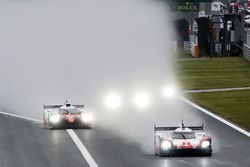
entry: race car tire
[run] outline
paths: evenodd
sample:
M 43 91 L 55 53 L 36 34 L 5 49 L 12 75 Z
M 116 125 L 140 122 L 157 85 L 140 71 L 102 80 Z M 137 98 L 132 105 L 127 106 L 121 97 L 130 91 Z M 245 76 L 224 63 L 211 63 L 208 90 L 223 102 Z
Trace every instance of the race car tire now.
M 156 146 L 154 150 L 154 155 L 158 155 Z
M 53 128 L 52 124 L 51 126 L 48 120 L 47 125 L 47 129 L 50 129 L 48 130 L 52 129 L 53 129 Z
M 92 129 L 92 126 L 90 125 L 86 125 L 82 128 L 85 129 Z
M 172 155 L 169 153 L 161 153 L 160 151 L 159 156 L 162 157 L 170 157 Z
M 45 121 L 43 123 L 43 128 L 46 129 L 47 129 L 47 125 Z
M 172 155 L 168 152 L 162 152 L 159 148 L 158 151 L 158 156 L 163 157 L 168 157 Z
M 207 152 L 203 155 L 208 156 L 212 156 L 212 152 Z
M 212 156 L 212 150 L 207 150 L 209 151 L 205 151 L 201 153 L 201 155 L 206 156 Z
M 161 157 L 165 157 L 166 155 L 162 153 L 159 153 L 160 158 Z
M 80 128 L 87 129 L 92 129 L 93 127 L 92 126 L 92 122 L 91 122 L 87 124 L 85 124 Z

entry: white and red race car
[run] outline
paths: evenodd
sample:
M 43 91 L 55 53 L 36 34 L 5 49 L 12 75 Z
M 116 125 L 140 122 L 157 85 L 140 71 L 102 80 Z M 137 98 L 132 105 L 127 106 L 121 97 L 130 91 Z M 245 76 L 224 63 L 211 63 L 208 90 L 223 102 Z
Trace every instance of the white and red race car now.
M 207 136 L 204 131 L 204 125 L 200 126 L 186 126 L 182 123 L 183 124 L 179 127 L 160 127 L 154 126 L 154 141 L 155 155 L 162 156 L 166 156 L 181 155 L 186 154 L 184 155 L 196 154 L 206 156 L 211 156 L 212 152 L 211 137 Z
M 84 106 L 85 105 L 72 105 L 66 101 L 66 103 L 62 105 L 44 105 L 43 120 L 44 129 L 45 128 L 49 129 L 58 128 L 92 128 L 92 114 L 87 112 L 83 110 Z

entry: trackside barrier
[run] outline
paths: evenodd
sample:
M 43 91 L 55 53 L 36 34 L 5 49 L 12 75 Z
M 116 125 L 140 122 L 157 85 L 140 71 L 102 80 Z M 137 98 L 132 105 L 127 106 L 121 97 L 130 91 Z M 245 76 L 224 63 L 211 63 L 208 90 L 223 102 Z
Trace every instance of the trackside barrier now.
M 199 49 L 197 45 L 195 45 L 194 48 L 194 57 L 198 58 L 199 56 Z
M 243 47 L 243 57 L 249 61 L 250 61 L 250 46 L 249 46 L 246 44 L 244 44 Z
M 199 56 L 199 51 L 198 47 L 195 43 L 187 41 L 184 41 L 184 52 L 191 54 L 192 56 L 198 58 Z
M 193 53 L 191 53 L 192 47 L 192 46 L 191 42 L 188 41 L 184 41 L 184 52 L 191 54 Z

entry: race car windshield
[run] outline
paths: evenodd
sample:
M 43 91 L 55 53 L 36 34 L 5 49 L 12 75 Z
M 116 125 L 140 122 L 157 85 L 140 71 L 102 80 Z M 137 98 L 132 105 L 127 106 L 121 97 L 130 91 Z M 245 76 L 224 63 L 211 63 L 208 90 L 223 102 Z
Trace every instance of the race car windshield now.
M 73 114 L 78 113 L 76 109 L 60 109 L 60 111 L 59 112 L 63 114 L 68 114 L 69 113 Z
M 172 134 L 172 138 L 175 139 L 194 139 L 195 137 L 194 133 L 190 132 L 189 133 L 179 132 L 173 132 Z

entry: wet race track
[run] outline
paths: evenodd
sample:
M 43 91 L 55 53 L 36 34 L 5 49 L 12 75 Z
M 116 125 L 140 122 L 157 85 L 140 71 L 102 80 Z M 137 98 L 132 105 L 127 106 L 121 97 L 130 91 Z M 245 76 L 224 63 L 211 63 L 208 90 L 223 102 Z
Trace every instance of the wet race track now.
M 158 157 L 151 153 L 145 153 L 137 144 L 128 142 L 108 131 L 98 127 L 90 130 L 75 129 L 74 131 L 77 135 L 92 157 L 96 164 L 100 167 L 135 167 L 139 166 L 152 167 L 180 167 L 184 166 L 219 167 L 225 166 L 226 167 L 243 167 L 250 166 L 249 155 L 250 157 L 250 139 L 245 135 L 220 122 L 209 116 L 193 108 L 190 112 L 201 117 L 206 124 L 206 130 L 212 134 L 213 153 L 212 157 L 184 156 L 186 157 Z M 7 167 L 21 166 L 30 167 L 41 167 L 45 166 L 52 167 L 77 166 L 75 167 L 89 166 L 88 162 L 84 158 L 66 130 L 51 130 L 43 129 L 40 123 L 4 115 L 0 115 L 1 124 L 0 132 L 0 145 L 1 149 L 0 154 L 0 167 Z M 153 143 L 153 136 L 142 136 L 141 143 L 145 137 L 152 138 Z
M 26 116 L 30 118 L 42 119 L 42 104 L 61 104 L 67 97 L 73 104 L 86 104 L 86 110 L 96 111 L 97 122 L 91 130 L 78 129 L 70 130 L 51 130 L 43 129 L 40 121 L 33 121 L 6 115 L 0 113 L 0 167 L 93 167 L 187 167 L 191 166 L 212 167 L 250 167 L 250 138 L 185 103 L 183 107 L 162 96 L 162 88 L 176 85 L 176 76 L 174 55 L 171 40 L 174 33 L 171 27 L 172 19 L 167 5 L 160 0 L 110 0 L 102 1 L 94 0 L 88 1 L 76 0 L 72 1 L 64 0 L 27 0 L 1 0 L 0 5 L 0 74 L 1 78 L 0 87 L 0 111 Z M 186 123 L 205 123 L 205 129 L 212 138 L 213 152 L 212 157 L 158 157 L 153 154 L 153 124 L 157 123 L 167 126 L 177 126 L 181 118 L 182 110 Z M 120 109 L 115 111 L 105 105 L 106 98 L 112 96 L 111 101 L 121 101 Z M 104 118 L 101 123 L 100 117 Z M 77 139 L 73 140 L 72 135 Z

